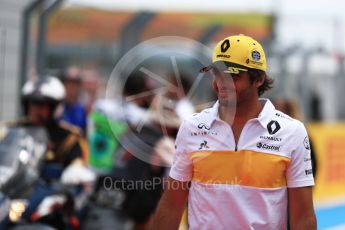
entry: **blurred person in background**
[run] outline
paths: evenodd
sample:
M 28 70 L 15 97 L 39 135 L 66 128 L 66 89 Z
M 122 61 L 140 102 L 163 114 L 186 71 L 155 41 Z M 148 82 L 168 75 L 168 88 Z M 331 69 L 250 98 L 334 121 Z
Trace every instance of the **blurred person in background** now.
M 47 130 L 48 140 L 47 147 L 42 164 L 39 169 L 40 173 L 40 180 L 36 183 L 32 193 L 28 201 L 28 205 L 23 214 L 23 218 L 32 221 L 37 221 L 40 217 L 37 210 L 45 198 L 56 193 L 56 183 L 71 184 L 78 186 L 82 183 L 86 181 L 90 182 L 94 180 L 94 174 L 87 169 L 85 162 L 88 155 L 88 147 L 78 128 L 57 119 L 57 109 L 65 96 L 65 88 L 58 78 L 50 76 L 46 76 L 38 80 L 30 80 L 25 83 L 22 90 L 22 101 L 24 109 L 25 118 L 13 123 L 12 126 L 23 127 L 43 127 Z M 67 196 L 66 206 L 64 206 L 68 218 L 76 218 L 74 215 L 74 208 L 72 197 Z M 44 219 L 54 226 L 64 226 L 60 219 L 49 219 Z M 74 221 L 72 225 L 76 227 L 80 225 L 78 221 Z
M 189 229 L 286 229 L 288 212 L 290 217 L 290 224 L 292 229 L 316 229 L 316 220 L 313 206 L 312 189 L 314 182 L 310 161 L 303 160 L 310 157 L 307 133 L 302 123 L 289 117 L 276 109 L 268 99 L 259 99 L 259 96 L 272 87 L 273 81 L 266 74 L 266 60 L 264 51 L 261 45 L 250 37 L 243 35 L 225 37 L 215 47 L 212 58 L 212 65 L 203 68 L 202 72 L 212 71 L 213 77 L 213 88 L 218 96 L 218 100 L 213 107 L 205 110 L 187 119 L 182 123 L 176 138 L 174 158 L 166 188 L 157 209 L 152 225 L 152 229 L 178 229 L 185 204 L 188 199 L 188 219 Z
M 86 112 L 89 115 L 92 110 L 95 103 L 99 98 L 104 98 L 106 90 L 106 88 L 107 78 L 101 74 L 100 73 L 96 68 L 91 68 L 91 67 L 88 69 L 84 69 L 81 74 L 82 76 L 82 91 L 80 97 L 80 103 L 85 106 Z
M 56 117 L 57 108 L 64 99 L 65 95 L 65 90 L 63 84 L 55 77 L 48 76 L 39 80 L 31 80 L 25 83 L 22 92 L 22 100 L 26 117 L 23 123 L 17 123 L 20 125 L 25 125 L 42 126 L 46 128 L 48 132 L 50 141 L 49 145 L 49 149 L 46 155 L 46 162 L 55 162 L 61 164 L 62 168 L 66 167 L 75 160 L 79 159 L 81 160 L 87 156 L 84 140 L 81 136 L 80 131 L 75 127 L 64 122 L 60 122 Z
M 144 117 L 149 106 L 150 99 L 143 97 L 138 97 L 130 98 L 131 95 L 138 95 L 149 90 L 144 77 L 136 72 L 130 75 L 123 86 L 123 98 L 103 99 L 98 99 L 93 106 L 89 116 L 88 138 L 91 152 L 90 155 L 90 164 L 100 175 L 110 173 L 116 163 L 117 157 L 117 153 L 119 146 L 119 140 L 124 133 L 128 130 L 128 127 L 136 127 Z
M 144 123 L 137 133 L 130 132 L 126 133 L 121 139 L 122 146 L 126 146 L 121 161 L 121 167 L 115 168 L 113 174 L 114 177 L 124 179 L 128 183 L 142 184 L 147 186 L 136 186 L 131 189 L 125 189 L 125 199 L 122 206 L 125 213 L 134 223 L 134 229 L 139 230 L 144 230 L 149 229 L 153 215 L 163 191 L 163 182 L 168 174 L 170 165 L 172 164 L 172 156 L 174 149 L 174 140 L 180 120 L 176 113 L 168 107 L 165 107 L 165 100 L 169 99 L 159 98 L 163 95 L 157 95 L 154 100 L 158 100 L 150 109 L 145 117 L 140 119 L 145 119 Z M 133 129 L 138 128 L 135 125 Z
M 122 145 L 117 145 L 117 148 L 110 149 L 114 154 L 109 158 L 113 163 L 112 171 L 108 174 L 100 177 L 99 183 L 99 187 L 103 186 L 109 176 L 115 180 L 118 187 L 124 194 L 124 200 L 121 205 L 121 209 L 125 215 L 134 223 L 134 229 L 149 229 L 149 225 L 163 190 L 163 180 L 168 173 L 168 169 L 172 162 L 172 155 L 174 148 L 174 140 L 180 120 L 172 106 L 176 104 L 166 97 L 167 91 L 163 91 L 157 95 L 151 95 L 150 93 L 155 85 L 149 83 L 147 78 L 140 72 L 133 72 L 126 80 L 123 87 L 123 96 L 122 100 L 118 99 L 110 100 L 101 100 L 97 101 L 94 107 L 94 111 L 105 115 L 110 121 L 106 123 L 113 125 L 112 129 L 113 133 L 116 137 L 110 135 L 106 135 L 104 130 L 98 129 L 97 133 L 103 135 L 103 143 L 107 143 L 112 140 L 118 141 Z M 117 132 L 121 122 L 125 122 L 127 128 L 123 129 L 121 134 Z M 143 184 L 147 183 L 148 186 L 133 186 L 128 189 L 122 189 L 133 183 L 136 184 Z M 102 151 L 95 151 L 95 155 L 102 159 Z M 95 142 L 102 141 L 99 137 L 92 145 L 98 146 Z
M 66 94 L 65 98 L 62 105 L 62 110 L 60 119 L 80 128 L 85 134 L 86 129 L 87 119 L 87 114 L 84 106 L 78 101 L 79 99 L 81 88 L 81 81 L 80 70 L 75 67 L 71 67 L 64 71 L 60 74 L 60 78 L 64 85 Z
M 194 106 L 190 100 L 187 96 L 191 87 L 191 83 L 188 78 L 188 75 L 182 73 L 180 76 L 178 76 L 170 77 L 169 81 L 172 85 L 168 85 L 166 96 L 169 100 L 174 101 L 174 109 L 181 120 L 183 120 L 195 113 L 195 109 Z
M 278 110 L 294 118 L 299 120 L 303 120 L 303 117 L 299 106 L 297 102 L 297 101 L 289 99 L 278 99 L 272 101 L 276 108 Z M 313 143 L 311 138 L 309 136 L 309 145 L 311 154 L 311 158 L 313 173 L 315 179 L 317 176 L 317 164 L 318 166 L 315 150 L 312 143 Z

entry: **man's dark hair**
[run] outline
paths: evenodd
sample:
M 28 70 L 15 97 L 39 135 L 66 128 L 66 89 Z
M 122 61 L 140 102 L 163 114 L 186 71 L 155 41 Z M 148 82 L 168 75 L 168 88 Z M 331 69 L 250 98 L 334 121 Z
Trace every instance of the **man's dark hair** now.
M 264 92 L 274 87 L 273 86 L 274 80 L 268 76 L 267 76 L 266 72 L 261 70 L 255 69 L 248 69 L 248 73 L 251 81 L 252 83 L 256 81 L 261 79 L 263 76 L 265 80 L 262 85 L 258 88 L 258 93 L 260 97 Z
M 131 95 L 135 95 L 146 91 L 147 89 L 147 84 L 145 79 L 143 75 L 142 74 L 138 72 L 135 72 L 131 74 L 126 80 L 123 91 L 125 95 L 129 96 Z

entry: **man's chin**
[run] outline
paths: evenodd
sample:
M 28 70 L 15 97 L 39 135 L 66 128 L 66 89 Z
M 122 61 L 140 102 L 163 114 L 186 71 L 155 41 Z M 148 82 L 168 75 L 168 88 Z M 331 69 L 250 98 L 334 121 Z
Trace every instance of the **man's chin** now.
M 236 108 L 236 99 L 234 98 L 227 98 L 219 97 L 218 100 L 219 100 L 219 104 L 224 107 L 232 108 Z

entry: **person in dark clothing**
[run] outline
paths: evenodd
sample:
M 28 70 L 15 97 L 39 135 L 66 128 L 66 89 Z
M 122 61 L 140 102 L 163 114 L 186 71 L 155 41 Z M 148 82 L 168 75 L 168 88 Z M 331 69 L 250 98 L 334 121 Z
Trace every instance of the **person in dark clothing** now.
M 46 128 L 49 138 L 48 148 L 45 157 L 45 163 L 54 163 L 58 165 L 63 169 L 76 160 L 84 160 L 87 156 L 87 146 L 85 141 L 82 137 L 79 129 L 63 122 L 59 122 L 55 117 L 55 112 L 60 103 L 63 99 L 65 95 L 64 85 L 55 77 L 47 77 L 40 80 L 32 81 L 28 81 L 24 86 L 22 92 L 22 101 L 26 118 L 16 124 L 19 126 L 21 125 L 26 126 L 41 126 Z
M 171 122 L 179 119 L 175 112 L 163 107 L 166 101 L 159 97 L 134 97 L 150 90 L 144 77 L 139 74 L 134 74 L 129 77 L 124 85 L 124 97 L 133 97 L 136 99 L 129 102 L 125 101 L 123 106 L 126 116 L 128 127 L 127 132 L 119 138 L 120 148 L 117 152 L 120 153 L 119 160 L 111 175 L 116 182 L 116 189 L 123 190 L 125 197 L 122 207 L 122 211 L 134 222 L 134 229 L 146 230 L 147 229 L 157 205 L 163 191 L 163 181 L 172 162 L 168 162 L 172 155 L 174 147 L 174 140 L 168 136 L 174 137 L 177 131 L 178 124 Z M 169 157 L 169 151 L 171 156 Z

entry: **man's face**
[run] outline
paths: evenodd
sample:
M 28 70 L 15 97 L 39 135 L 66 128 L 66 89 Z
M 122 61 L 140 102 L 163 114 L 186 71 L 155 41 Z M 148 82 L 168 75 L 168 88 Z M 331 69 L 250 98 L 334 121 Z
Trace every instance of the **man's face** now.
M 49 104 L 45 103 L 36 103 L 30 102 L 28 105 L 28 119 L 35 125 L 46 125 L 51 120 L 52 114 L 51 107 Z
M 253 95 L 257 95 L 257 88 L 250 79 L 248 72 L 241 72 L 237 74 L 224 73 L 224 70 L 214 69 L 213 72 L 214 78 L 213 83 L 213 87 L 217 94 L 220 105 L 229 107 L 233 107 L 240 104 L 253 97 Z
M 75 103 L 78 99 L 80 91 L 80 83 L 79 81 L 67 80 L 64 83 L 65 88 L 66 92 L 66 96 L 65 99 L 67 103 Z

